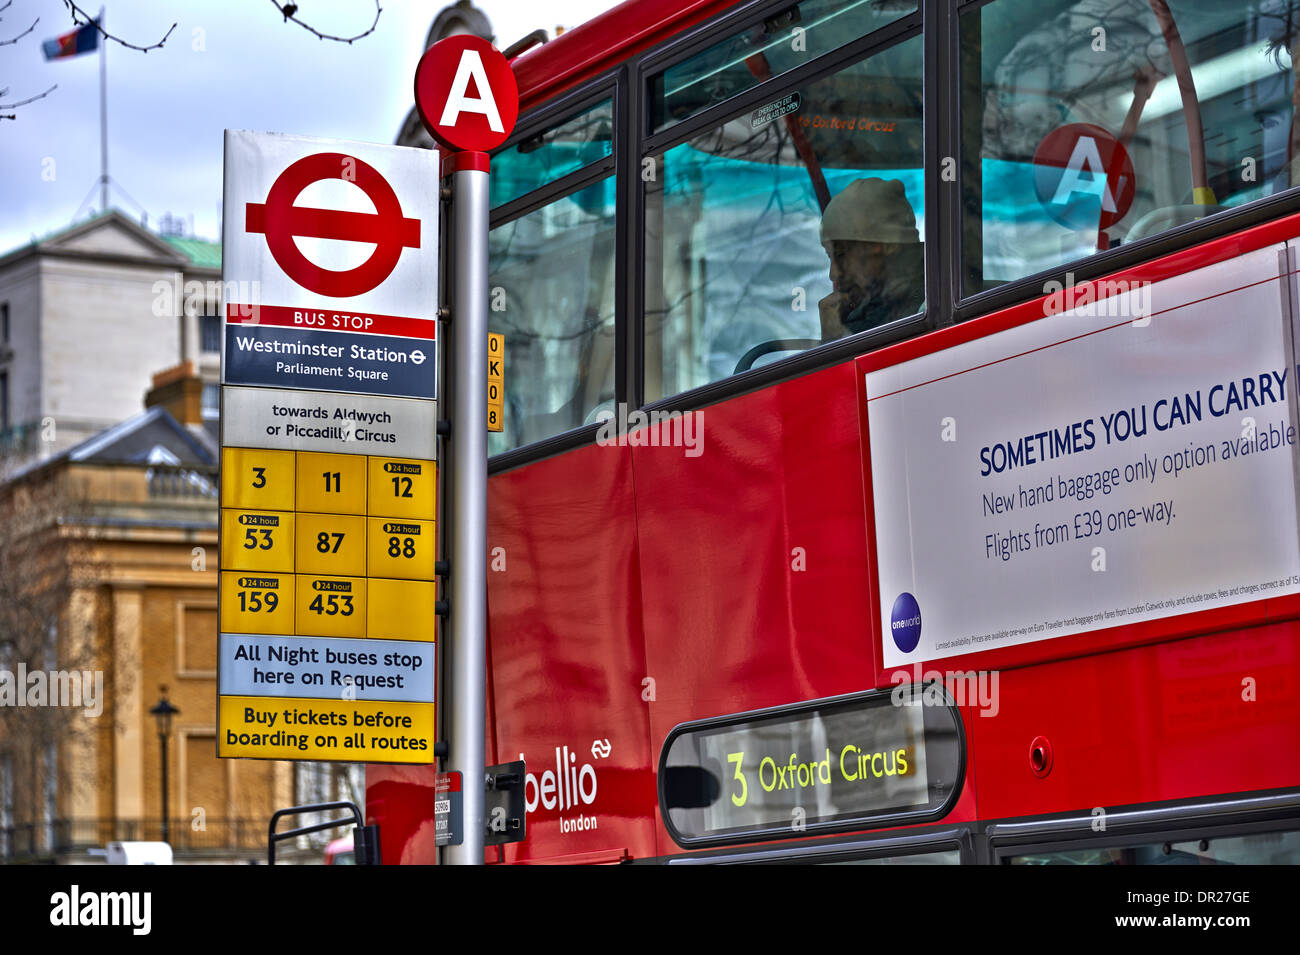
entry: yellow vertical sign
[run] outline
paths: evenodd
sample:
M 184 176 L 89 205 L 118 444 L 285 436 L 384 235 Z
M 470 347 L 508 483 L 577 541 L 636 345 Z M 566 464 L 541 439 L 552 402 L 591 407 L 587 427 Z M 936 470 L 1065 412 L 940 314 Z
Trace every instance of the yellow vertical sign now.
M 488 365 L 487 384 L 488 392 L 487 427 L 490 432 L 503 432 L 504 388 L 504 335 L 500 333 L 488 333 Z

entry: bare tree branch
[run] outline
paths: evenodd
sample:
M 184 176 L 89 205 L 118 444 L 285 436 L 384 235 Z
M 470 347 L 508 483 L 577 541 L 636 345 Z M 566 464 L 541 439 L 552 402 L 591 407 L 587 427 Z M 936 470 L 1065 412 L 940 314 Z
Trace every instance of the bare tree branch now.
M 7 40 L 0 40 L 0 46 L 13 44 L 23 37 L 32 32 L 39 21 L 39 16 L 26 30 L 12 38 Z
M 0 109 L 10 109 L 22 106 L 43 98 L 57 88 L 57 83 L 45 91 L 37 95 L 18 102 L 6 104 L 0 104 Z
M 374 32 L 376 28 L 382 10 L 378 0 L 375 0 L 376 12 L 373 20 L 369 28 L 363 32 L 351 37 L 343 37 L 322 33 L 307 23 L 299 19 L 295 15 L 298 10 L 297 4 L 290 2 L 281 3 L 276 0 L 269 0 L 284 17 L 286 22 L 291 21 L 323 40 L 330 40 L 350 44 Z
M 99 34 L 105 38 L 113 41 L 124 47 L 146 53 L 150 50 L 161 48 L 178 24 L 174 22 L 161 39 L 155 43 L 147 46 L 141 46 L 130 43 L 108 32 L 87 13 L 70 0 L 63 0 L 64 4 L 70 11 L 74 25 L 80 26 L 87 25 L 93 25 Z

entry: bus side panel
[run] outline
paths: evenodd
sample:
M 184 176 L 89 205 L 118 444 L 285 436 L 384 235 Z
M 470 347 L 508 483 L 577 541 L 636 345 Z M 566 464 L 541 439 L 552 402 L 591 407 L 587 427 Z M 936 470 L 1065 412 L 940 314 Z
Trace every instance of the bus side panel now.
M 1068 811 L 1083 811 L 1164 800 L 1300 785 L 1300 623 L 1292 621 L 1001 672 L 997 716 L 973 719 L 973 749 L 980 761 L 979 806 L 983 819 Z M 1030 764 L 1031 741 L 1046 736 L 1053 750 L 1053 767 L 1045 777 L 1036 776 Z
M 368 764 L 365 769 L 365 815 L 367 823 L 379 825 L 381 860 L 385 865 L 431 865 L 437 862 L 433 817 L 435 765 Z
M 696 411 L 697 448 L 640 446 L 632 449 L 636 478 L 648 675 L 655 680 L 655 701 L 649 706 L 655 758 L 671 727 L 684 721 L 869 689 L 875 681 L 868 618 L 868 582 L 855 369 L 852 362 Z M 677 850 L 660 825 L 659 851 Z
M 642 857 L 653 854 L 654 776 L 643 681 L 646 676 L 631 460 L 628 448 L 591 446 L 492 477 L 489 482 L 488 579 L 492 678 L 495 702 L 495 750 L 501 762 L 524 758 L 527 764 L 526 799 L 529 807 L 526 842 L 505 847 L 506 862 L 605 852 Z

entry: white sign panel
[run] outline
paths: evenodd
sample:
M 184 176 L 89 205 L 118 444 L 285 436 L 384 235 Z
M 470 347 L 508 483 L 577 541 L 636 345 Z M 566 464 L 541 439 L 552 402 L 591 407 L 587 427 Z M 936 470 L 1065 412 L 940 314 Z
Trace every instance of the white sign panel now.
M 224 176 L 223 278 L 238 289 L 256 282 L 256 299 L 238 304 L 291 308 L 313 316 L 321 328 L 389 334 L 411 333 L 409 322 L 374 323 L 373 317 L 427 320 L 433 328 L 438 300 L 439 154 L 432 150 L 233 130 L 226 131 Z
M 346 699 L 433 703 L 434 699 L 435 644 L 428 642 L 300 636 L 276 636 L 220 633 L 219 638 L 219 695 Z
M 1294 381 L 1281 298 L 1277 246 L 867 374 L 867 407 L 880 589 L 883 661 L 889 667 L 1039 641 L 1300 591 L 1293 456 L 1296 433 L 1288 406 Z
M 222 446 L 397 456 L 434 460 L 436 451 L 437 403 L 433 401 L 261 388 L 224 387 L 223 391 Z

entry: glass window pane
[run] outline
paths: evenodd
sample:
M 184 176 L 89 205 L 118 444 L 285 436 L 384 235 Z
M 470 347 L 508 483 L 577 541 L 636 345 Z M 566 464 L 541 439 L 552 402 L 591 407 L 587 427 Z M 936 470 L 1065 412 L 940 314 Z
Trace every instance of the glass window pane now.
M 735 34 L 653 77 L 650 89 L 651 131 L 657 132 L 772 77 L 781 74 L 917 10 L 917 4 L 912 0 L 804 0 L 774 14 L 765 20 Z
M 1290 4 L 1255 0 L 1244 3 L 1167 0 L 1139 0 L 1108 1 L 1103 18 L 1068 0 L 997 0 L 961 17 L 965 294 L 970 294 L 1181 225 L 1292 186 L 1300 133 L 1294 125 L 1291 50 L 1300 40 Z M 1180 78 L 1196 91 L 1185 100 L 1180 93 Z
M 1277 832 L 1106 848 L 1089 847 L 1082 849 L 1030 854 L 1012 857 L 1009 861 L 1016 865 L 1238 865 L 1249 864 L 1300 865 L 1300 832 Z
M 960 851 L 955 849 L 886 857 L 860 858 L 824 863 L 836 865 L 960 865 Z
M 808 348 L 915 314 L 923 308 L 923 214 L 922 43 L 918 36 L 740 115 L 658 156 L 654 179 L 646 183 L 646 401 L 651 401 L 712 382 Z
M 489 239 L 489 330 L 506 336 L 504 432 L 489 434 L 489 453 L 496 454 L 596 421 L 597 410 L 614 407 L 615 246 L 615 183 L 612 176 L 492 230 Z
M 513 145 L 492 156 L 490 183 L 490 205 L 495 208 L 581 168 L 611 155 L 613 147 L 613 123 L 612 100 L 607 98 L 575 116 Z

